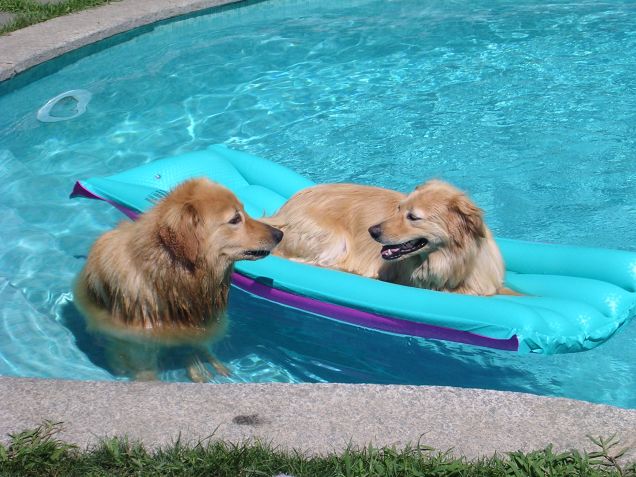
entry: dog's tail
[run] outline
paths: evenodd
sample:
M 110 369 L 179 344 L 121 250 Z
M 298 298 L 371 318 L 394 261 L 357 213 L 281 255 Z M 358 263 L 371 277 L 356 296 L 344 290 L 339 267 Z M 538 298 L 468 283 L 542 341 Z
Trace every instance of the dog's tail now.
M 525 296 L 525 295 L 516 291 L 506 287 L 501 287 L 503 288 L 498 289 L 496 293 L 496 294 L 500 295 L 517 296 Z

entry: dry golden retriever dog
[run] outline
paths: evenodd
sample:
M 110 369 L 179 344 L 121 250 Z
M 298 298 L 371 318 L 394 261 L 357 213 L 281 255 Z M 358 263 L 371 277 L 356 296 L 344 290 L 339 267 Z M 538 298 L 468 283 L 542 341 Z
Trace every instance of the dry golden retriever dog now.
M 231 191 L 206 179 L 192 179 L 180 185 L 135 222 L 125 222 L 100 237 L 92 247 L 83 270 L 79 274 L 75 288 L 75 301 L 80 311 L 86 316 L 89 327 L 109 337 L 107 350 L 113 366 L 121 368 L 138 379 L 156 379 L 158 351 L 167 346 L 184 346 L 193 350 L 187 372 L 194 381 L 208 381 L 212 376 L 202 362 L 209 361 L 220 374 L 228 374 L 227 370 L 207 349 L 212 340 L 221 336 L 225 328 L 225 311 L 233 265 L 236 260 L 255 260 L 267 256 L 281 240 L 283 233 L 275 228 L 252 219 L 245 212 L 242 205 Z
M 483 218 L 483 213 L 462 191 L 443 181 L 432 180 L 418 187 L 408 195 L 381 188 L 350 184 L 332 184 L 320 185 L 300 191 L 281 207 L 277 214 L 265 221 L 284 230 L 284 238 L 275 253 L 288 258 L 324 267 L 334 268 L 368 277 L 405 285 L 442 291 L 475 295 L 516 294 L 511 290 L 503 288 L 504 266 L 500 252 Z

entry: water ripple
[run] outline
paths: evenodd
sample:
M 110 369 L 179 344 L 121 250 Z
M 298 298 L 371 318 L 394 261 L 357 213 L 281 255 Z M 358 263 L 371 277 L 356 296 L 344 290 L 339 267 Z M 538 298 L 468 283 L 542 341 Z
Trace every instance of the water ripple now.
M 498 236 L 636 250 L 636 56 L 625 53 L 636 51 L 636 10 L 629 0 L 609 3 L 453 1 L 272 1 L 174 21 L 87 56 L 46 77 L 0 97 L 0 347 L 0 374 L 88 379 L 116 379 L 108 370 L 98 338 L 88 335 L 71 301 L 70 286 L 95 237 L 121 220 L 121 215 L 101 204 L 66 198 L 76 178 L 112 173 L 163 157 L 222 143 L 274 160 L 321 182 L 355 181 L 407 191 L 431 176 L 447 179 L 466 189 L 485 211 L 488 223 Z M 364 330 L 267 304 L 233 291 L 229 313 L 232 325 L 228 336 L 213 347 L 234 374 L 215 381 L 364 382 L 461 385 L 526 391 L 636 407 L 636 322 L 598 349 L 575 356 L 519 356 L 447 343 L 409 339 Z M 87 89 L 94 97 L 82 118 L 54 124 L 39 123 L 34 114 L 50 98 L 69 89 Z M 163 380 L 187 380 L 183 366 L 171 364 L 164 369 Z

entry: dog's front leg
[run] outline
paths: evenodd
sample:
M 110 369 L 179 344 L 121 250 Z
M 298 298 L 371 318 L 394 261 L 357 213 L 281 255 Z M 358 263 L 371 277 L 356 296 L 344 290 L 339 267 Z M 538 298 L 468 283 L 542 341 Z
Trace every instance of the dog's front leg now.
M 210 363 L 218 375 L 227 376 L 231 375 L 229 369 L 224 365 L 221 362 L 213 353 L 206 349 L 198 349 L 193 355 L 192 359 L 187 368 L 188 375 L 193 382 L 208 382 L 212 380 L 213 375 L 207 367 L 205 362 Z
M 213 367 L 217 373 L 223 376 L 228 376 L 231 374 L 229 369 L 211 352 L 208 350 L 206 348 L 203 352 L 207 360 Z

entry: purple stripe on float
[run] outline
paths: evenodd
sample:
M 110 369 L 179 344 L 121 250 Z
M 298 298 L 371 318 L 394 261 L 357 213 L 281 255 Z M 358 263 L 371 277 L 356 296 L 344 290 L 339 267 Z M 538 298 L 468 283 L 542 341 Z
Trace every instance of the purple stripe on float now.
M 415 336 L 425 338 L 445 340 L 509 351 L 518 351 L 518 340 L 516 336 L 506 339 L 496 339 L 464 331 L 401 319 L 387 317 L 363 311 L 294 294 L 262 284 L 255 280 L 235 272 L 232 276 L 232 281 L 235 286 L 247 292 L 274 302 L 326 316 L 341 321 L 370 328 L 399 334 Z
M 70 198 L 79 197 L 83 197 L 87 198 L 100 200 L 104 201 L 108 203 L 123 213 L 131 219 L 136 220 L 141 213 L 134 211 L 106 198 L 100 196 L 90 191 L 83 186 L 81 182 L 77 181 L 74 186 L 73 190 L 70 195 Z

